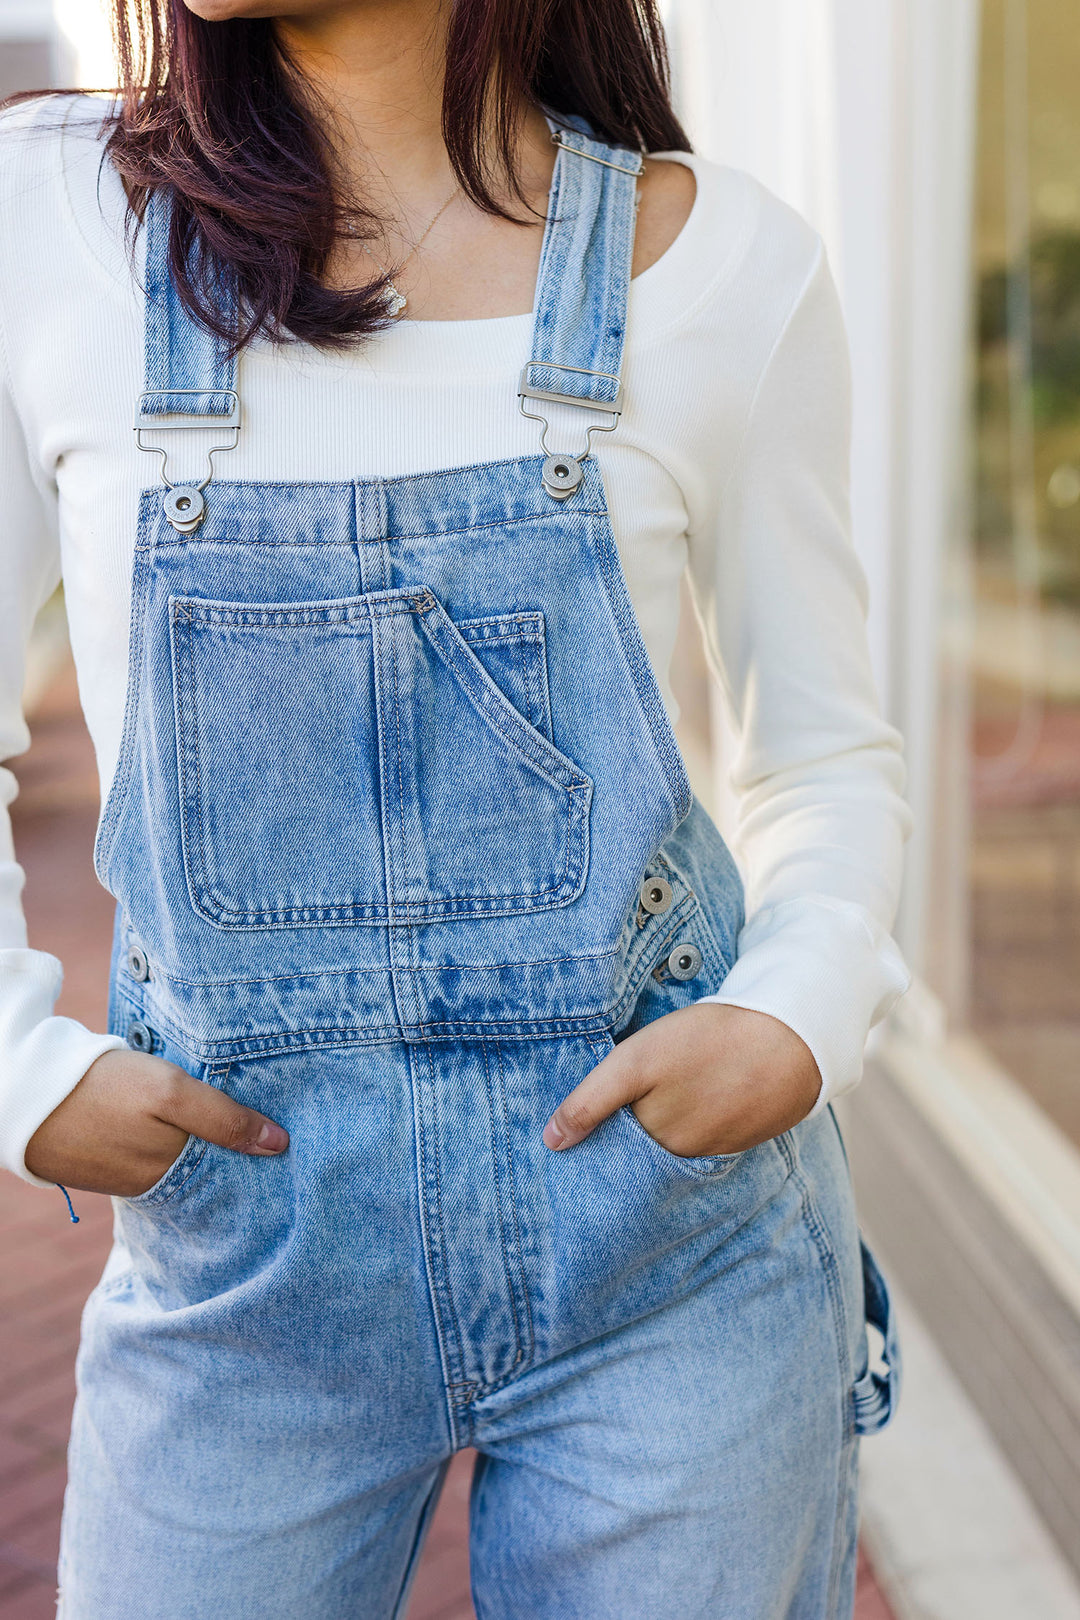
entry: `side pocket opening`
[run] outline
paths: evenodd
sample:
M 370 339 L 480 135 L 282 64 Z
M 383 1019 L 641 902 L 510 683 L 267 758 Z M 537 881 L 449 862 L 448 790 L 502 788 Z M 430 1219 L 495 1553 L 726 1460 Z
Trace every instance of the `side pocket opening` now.
M 177 1158 L 153 1185 L 141 1193 L 120 1200 L 123 1206 L 140 1209 L 160 1205 L 172 1199 L 183 1189 L 199 1167 L 210 1145 L 205 1139 L 189 1135 Z M 217 1090 L 226 1090 L 232 1065 L 227 1061 L 207 1065 L 197 1077 Z
M 880 1333 L 883 1341 L 877 1365 L 872 1365 L 867 1347 L 863 1371 L 853 1386 L 855 1429 L 859 1435 L 868 1435 L 881 1431 L 895 1414 L 899 1399 L 902 1375 L 901 1355 L 894 1307 L 884 1277 L 869 1247 L 860 1236 L 866 1322 Z

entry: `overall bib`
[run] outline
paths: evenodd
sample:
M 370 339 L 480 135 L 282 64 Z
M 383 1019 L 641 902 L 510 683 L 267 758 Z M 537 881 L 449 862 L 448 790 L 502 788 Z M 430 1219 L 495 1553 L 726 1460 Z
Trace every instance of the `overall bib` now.
M 549 1152 L 540 1133 L 552 1109 L 623 1036 L 719 987 L 732 964 L 743 911 L 739 877 L 718 832 L 694 797 L 632 609 L 584 426 L 574 450 L 408 477 L 300 484 L 224 480 L 142 494 L 134 565 L 128 699 L 120 761 L 98 834 L 97 871 L 118 902 L 110 1027 L 286 1126 L 292 1145 L 280 1158 L 245 1157 L 193 1138 L 154 1188 L 116 1203 L 117 1244 L 85 1314 L 62 1546 L 60 1614 L 68 1620 L 365 1620 L 400 1615 L 447 1462 L 459 1447 L 478 1448 L 471 1526 L 475 1603 L 480 1620 L 834 1620 L 854 1602 L 856 1437 L 888 1419 L 898 1372 L 887 1294 L 856 1227 L 847 1166 L 831 1109 L 748 1152 L 681 1159 L 657 1144 L 624 1108 L 571 1151 Z M 640 156 L 563 125 L 542 253 L 531 358 L 518 385 L 525 412 L 616 427 Z M 201 426 L 215 447 L 239 430 L 236 364 L 185 315 L 165 269 L 169 206 L 155 198 L 147 223 L 146 380 L 138 427 Z M 888 1332 L 885 1370 L 868 1366 L 866 1315 Z

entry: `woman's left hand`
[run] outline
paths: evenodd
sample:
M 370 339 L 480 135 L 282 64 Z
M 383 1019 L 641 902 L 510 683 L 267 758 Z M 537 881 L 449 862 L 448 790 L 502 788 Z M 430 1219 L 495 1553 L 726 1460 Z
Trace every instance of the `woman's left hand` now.
M 643 1128 L 673 1155 L 692 1157 L 739 1152 L 789 1130 L 810 1112 L 820 1092 L 820 1073 L 809 1047 L 786 1024 L 769 1015 L 729 1005 L 700 1002 L 658 1018 L 619 1043 L 562 1102 L 544 1128 L 543 1138 L 549 1149 L 569 1148 L 584 1139 L 603 1119 L 629 1103 Z

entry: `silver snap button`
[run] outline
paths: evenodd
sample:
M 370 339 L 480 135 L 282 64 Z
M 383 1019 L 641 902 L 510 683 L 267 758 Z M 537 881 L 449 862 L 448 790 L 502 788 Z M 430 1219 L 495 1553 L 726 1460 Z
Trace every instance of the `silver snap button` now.
M 553 455 L 546 458 L 543 464 L 542 479 L 545 490 L 556 499 L 565 499 L 576 491 L 582 482 L 584 474 L 580 462 L 574 457 Z
M 149 1027 L 142 1020 L 134 1019 L 129 1023 L 126 1036 L 127 1044 L 131 1049 L 141 1052 L 151 1052 L 153 1045 L 153 1034 Z
M 132 946 L 127 953 L 127 966 L 130 976 L 138 982 L 144 982 L 150 978 L 150 967 L 148 959 L 145 953 L 140 947 Z
M 654 915 L 661 915 L 669 909 L 673 901 L 673 890 L 667 881 L 659 877 L 648 877 L 642 881 L 639 890 L 639 899 L 644 910 Z
M 197 528 L 205 513 L 205 500 L 201 491 L 193 486 L 175 486 L 166 493 L 163 503 L 164 515 L 172 526 L 179 532 L 186 534 L 192 533 Z
M 669 971 L 676 980 L 683 981 L 690 980 L 697 976 L 703 965 L 702 953 L 694 943 L 684 943 L 675 946 L 668 955 L 666 964 Z

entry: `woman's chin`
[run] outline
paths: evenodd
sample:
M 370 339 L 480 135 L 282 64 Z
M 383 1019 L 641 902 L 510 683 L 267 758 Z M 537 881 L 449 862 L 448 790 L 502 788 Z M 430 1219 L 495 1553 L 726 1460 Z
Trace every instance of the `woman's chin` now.
M 185 7 L 197 17 L 210 22 L 216 22 L 242 18 L 252 19 L 291 14 L 318 9 L 315 4 L 306 4 L 302 0 L 269 0 L 184 0 Z

